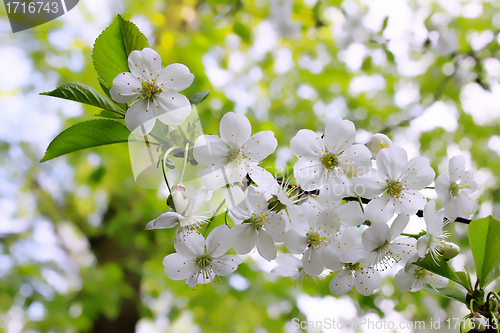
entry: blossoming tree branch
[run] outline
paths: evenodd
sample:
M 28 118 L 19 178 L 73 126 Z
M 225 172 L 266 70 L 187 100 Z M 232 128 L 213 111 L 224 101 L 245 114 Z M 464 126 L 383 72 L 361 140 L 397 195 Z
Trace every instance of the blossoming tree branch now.
M 292 175 L 283 174 L 273 175 L 263 167 L 262 161 L 275 152 L 279 145 L 272 131 L 252 132 L 252 124 L 243 114 L 228 112 L 220 119 L 219 134 L 203 134 L 196 113 L 196 105 L 206 98 L 208 91 L 200 92 L 188 98 L 181 93 L 193 83 L 194 76 L 184 64 L 162 64 L 160 55 L 150 47 L 147 40 L 134 24 L 119 17 L 96 39 L 92 55 L 102 93 L 81 83 L 67 83 L 50 92 L 42 94 L 96 106 L 102 110 L 98 119 L 77 124 L 65 130 L 51 142 L 42 162 L 75 151 L 102 145 L 125 143 L 141 147 L 147 168 L 139 168 L 135 180 L 148 171 L 168 188 L 168 209 L 145 226 L 147 230 L 173 228 L 175 253 L 167 254 L 163 261 L 166 276 L 174 280 L 185 280 L 189 287 L 210 283 L 234 272 L 243 261 L 242 255 L 255 251 L 266 260 L 277 264 L 271 273 L 301 282 L 318 279 L 328 279 L 331 293 L 340 297 L 354 288 L 363 295 L 371 295 L 380 287 L 382 280 L 380 272 L 395 266 L 401 267 L 394 277 L 394 285 L 402 292 L 426 291 L 464 303 L 471 312 L 463 320 L 478 331 L 498 331 L 500 297 L 493 290 L 485 295 L 485 288 L 500 276 L 500 222 L 490 216 L 479 220 L 470 220 L 477 208 L 472 194 L 478 189 L 472 171 L 467 169 L 464 156 L 453 156 L 449 162 L 449 173 L 436 176 L 428 159 L 420 156 L 409 159 L 406 151 L 384 134 L 374 134 L 367 143 L 355 143 L 356 131 L 354 123 L 346 119 L 334 118 L 320 128 L 299 130 L 290 141 L 279 143 L 288 146 L 297 158 Z M 468 236 L 476 268 L 475 274 L 455 271 L 449 263 L 461 250 L 450 240 L 447 225 L 450 221 L 469 223 Z M 413 216 L 424 217 L 426 229 L 417 234 L 404 233 Z M 435 191 L 438 201 L 430 200 L 421 193 L 425 189 Z M 224 215 L 224 221 L 214 226 L 216 215 Z

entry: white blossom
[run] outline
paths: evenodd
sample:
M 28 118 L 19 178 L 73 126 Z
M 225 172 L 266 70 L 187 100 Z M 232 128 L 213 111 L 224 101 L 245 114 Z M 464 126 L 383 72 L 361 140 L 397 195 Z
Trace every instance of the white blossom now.
M 212 135 L 203 135 L 197 138 L 195 142 L 193 154 L 197 162 L 208 167 L 200 174 L 200 180 L 208 189 L 213 190 L 217 189 L 225 185 L 241 181 L 248 173 L 258 185 L 261 178 L 268 179 L 269 173 L 257 164 L 276 150 L 277 145 L 277 141 L 272 131 L 262 131 L 251 136 L 251 125 L 247 118 L 240 114 L 229 112 L 222 117 L 220 124 L 220 136 Z
M 294 175 L 298 180 L 302 188 L 307 191 L 319 189 L 324 185 L 328 185 L 328 191 L 332 197 L 339 199 L 354 192 L 353 184 L 350 178 L 360 174 L 371 165 L 371 153 L 365 145 L 353 145 L 356 133 L 354 125 L 351 121 L 335 118 L 326 124 L 325 130 L 322 136 L 310 130 L 302 129 L 291 139 L 290 144 L 291 151 L 299 158 L 294 167 Z
M 178 199 L 175 203 L 175 208 L 178 208 L 177 211 L 171 209 L 157 218 L 149 222 L 146 226 L 146 230 L 171 228 L 178 226 L 176 233 L 184 234 L 186 232 L 191 232 L 199 229 L 208 222 L 209 218 L 206 214 L 209 213 L 214 213 L 210 211 L 198 212 L 204 203 L 211 198 L 211 193 L 205 189 L 197 189 L 191 197 L 187 198 L 187 207 L 185 200 Z M 174 193 L 174 190 L 172 194 L 181 195 L 185 195 L 182 193 Z
M 288 218 L 284 212 L 274 212 L 269 209 L 267 200 L 269 196 L 266 192 L 251 185 L 247 190 L 246 196 L 244 200 L 234 207 L 230 208 L 230 215 L 235 224 L 231 229 L 229 236 L 231 236 L 232 246 L 238 254 L 247 254 L 256 247 L 260 255 L 268 261 L 274 260 L 277 255 L 276 247 L 273 241 L 283 241 L 284 233 Z
M 229 229 L 226 225 L 222 225 L 215 228 L 208 236 L 206 240 L 202 235 L 196 232 L 188 234 L 182 239 L 178 239 L 174 241 L 174 246 L 177 252 L 166 256 L 163 261 L 166 275 L 173 280 L 185 280 L 188 286 L 193 287 L 199 284 L 205 284 L 211 282 L 216 276 L 225 276 L 230 274 L 236 270 L 238 265 L 242 263 L 242 259 L 235 255 L 225 255 L 230 247 L 228 240 Z
M 342 268 L 335 276 L 329 284 L 330 291 L 337 296 L 343 295 L 351 290 L 354 285 L 357 291 L 363 295 L 368 296 L 372 294 L 374 290 L 381 285 L 382 279 L 379 273 L 372 268 L 368 268 L 363 262 L 348 263 L 342 262 L 341 264 Z M 341 256 L 343 252 L 353 248 L 361 248 L 362 244 L 361 232 L 359 228 L 353 227 L 348 227 L 342 233 L 336 247 L 329 247 L 329 251 L 331 251 L 333 255 Z
M 475 211 L 475 204 L 470 195 L 477 190 L 477 185 L 471 171 L 465 171 L 465 161 L 464 157 L 459 155 L 451 158 L 449 162 L 449 169 L 450 175 L 442 174 L 437 177 L 435 183 L 435 190 L 439 197 L 443 202 L 444 211 L 446 216 L 452 219 L 459 217 L 467 218 Z
M 270 273 L 293 279 L 295 283 L 302 283 L 307 282 L 311 280 L 315 280 L 324 276 L 321 274 L 314 276 L 307 274 L 303 268 L 302 261 L 291 254 L 279 254 L 275 261 L 279 265 L 272 269 Z
M 364 260 L 370 267 L 374 267 L 380 270 L 384 270 L 391 266 L 392 262 L 397 262 L 408 259 L 415 247 L 416 239 L 405 237 L 400 237 L 401 233 L 409 222 L 409 217 L 405 215 L 399 215 L 393 222 L 390 228 L 385 222 L 378 221 L 373 223 L 364 231 L 362 239 L 363 247 L 350 249 L 343 252 L 339 259 L 344 262 L 356 262 Z
M 110 90 L 110 94 L 113 100 L 120 103 L 129 103 L 135 100 L 129 107 L 125 115 L 125 122 L 128 129 L 132 132 L 136 132 L 142 135 L 147 135 L 153 128 L 157 118 L 166 125 L 181 125 L 192 110 L 188 98 L 178 92 L 188 88 L 193 81 L 194 76 L 185 65 L 177 63 L 162 68 L 160 55 L 151 48 L 145 48 L 141 51 L 133 50 L 128 57 L 128 64 L 130 71 L 118 74 L 113 81 L 113 86 Z
M 408 260 L 405 266 L 401 270 L 397 272 L 394 278 L 394 283 L 397 289 L 402 292 L 415 292 L 421 289 L 426 285 L 430 285 L 433 289 L 438 289 L 446 287 L 448 283 L 448 279 L 444 277 L 440 276 L 429 271 L 412 263 L 419 258 L 417 254 L 413 259 Z
M 372 154 L 372 159 L 376 159 L 377 156 L 379 151 L 384 148 L 387 148 L 393 145 L 393 143 L 387 135 L 380 133 L 375 133 L 370 139 L 366 144 L 366 145 Z
M 423 215 L 427 228 L 426 234 L 418 238 L 417 245 L 417 251 L 420 257 L 425 257 L 426 254 L 430 252 L 434 261 L 437 261 L 438 256 L 440 256 L 442 249 L 446 246 L 451 246 L 446 241 L 451 234 L 448 230 L 443 230 L 443 228 L 450 220 L 444 220 L 444 208 L 436 212 L 436 204 L 434 200 L 430 200 L 425 206 Z
M 415 157 L 408 161 L 406 150 L 398 146 L 393 146 L 388 148 L 383 149 L 379 152 L 376 160 L 377 170 L 373 169 L 361 176 L 353 179 L 356 184 L 356 192 L 361 196 L 372 199 L 365 208 L 365 217 L 371 221 L 381 221 L 386 222 L 392 217 L 394 213 L 412 215 L 414 214 L 425 205 L 426 200 L 422 194 L 418 191 L 429 185 L 434 179 L 435 173 L 430 164 L 428 159 L 424 157 Z

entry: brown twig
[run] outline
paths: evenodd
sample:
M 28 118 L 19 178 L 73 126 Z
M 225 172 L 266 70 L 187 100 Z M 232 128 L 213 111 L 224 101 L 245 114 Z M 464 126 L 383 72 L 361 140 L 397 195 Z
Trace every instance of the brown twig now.
M 277 180 L 278 184 L 282 185 L 285 184 L 287 185 L 287 188 L 295 188 L 299 191 L 302 196 L 302 194 L 309 195 L 317 195 L 319 194 L 319 190 L 307 191 L 304 190 L 299 186 L 295 184 L 288 183 L 282 182 L 284 181 Z M 460 217 L 455 218 L 457 219 L 451 220 L 454 222 L 468 224 L 470 224 L 471 220 L 469 219 L 464 218 Z M 345 197 L 341 200 L 350 201 L 358 201 L 358 198 L 355 196 L 347 196 L 349 197 Z M 363 204 L 367 204 L 372 200 L 370 199 L 361 197 L 361 200 Z M 423 210 L 418 210 L 416 214 L 417 216 L 422 218 L 423 216 Z M 249 176 L 247 175 L 246 181 L 249 186 L 253 182 Z

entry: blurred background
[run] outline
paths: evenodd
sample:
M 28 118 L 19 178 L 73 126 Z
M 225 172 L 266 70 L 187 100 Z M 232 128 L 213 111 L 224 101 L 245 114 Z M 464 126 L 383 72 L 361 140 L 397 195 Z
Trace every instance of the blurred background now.
M 321 131 L 329 118 L 339 116 L 356 122 L 359 143 L 365 143 L 373 132 L 384 132 L 412 156 L 427 156 L 438 173 L 447 172 L 449 157 L 462 154 L 480 186 L 477 216 L 500 215 L 498 172 L 500 165 L 500 36 L 500 1 L 450 0 L 382 0 L 344 1 L 322 0 L 171 0 L 119 1 L 81 0 L 75 8 L 62 17 L 35 28 L 12 34 L 3 6 L 0 15 L 0 332 L 141 332 L 297 332 L 293 318 L 315 321 L 327 318 L 405 321 L 458 319 L 466 314 L 465 306 L 450 300 L 437 298 L 426 292 L 399 294 L 391 279 L 398 267 L 386 273 L 382 287 L 370 298 L 353 292 L 338 299 L 330 294 L 327 280 L 301 286 L 268 273 L 275 266 L 251 253 L 233 275 L 211 285 L 188 288 L 183 281 L 170 281 L 163 273 L 162 258 L 173 251 L 171 230 L 144 231 L 145 224 L 165 211 L 166 189 L 148 190 L 135 185 L 126 144 L 118 144 L 75 153 L 39 164 L 49 142 L 66 127 L 95 117 L 98 109 L 37 94 L 76 80 L 99 89 L 90 50 L 99 33 L 119 14 L 135 23 L 167 64 L 181 61 L 195 74 L 194 84 L 183 93 L 188 96 L 206 88 L 213 91 L 198 108 L 205 134 L 218 134 L 218 124 L 223 114 L 232 110 L 250 117 L 254 131 L 274 130 L 280 146 L 263 166 L 291 167 L 295 161 L 288 142 L 301 127 Z M 473 266 L 467 246 L 466 225 L 449 224 L 453 239 L 464 251 L 452 263 L 458 270 Z M 424 223 L 415 217 L 412 228 L 418 233 Z

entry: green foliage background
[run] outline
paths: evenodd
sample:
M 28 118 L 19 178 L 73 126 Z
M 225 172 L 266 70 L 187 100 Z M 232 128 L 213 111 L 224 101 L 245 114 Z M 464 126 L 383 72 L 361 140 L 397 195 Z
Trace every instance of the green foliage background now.
M 301 127 L 321 131 L 327 118 L 339 110 L 332 106 L 322 113 L 313 111 L 318 100 L 327 104 L 340 97 L 346 104 L 345 118 L 354 121 L 358 129 L 374 132 L 383 131 L 393 137 L 405 138 L 430 159 L 434 168 L 443 171 L 443 161 L 447 161 L 447 145 L 457 143 L 461 150 L 470 151 L 473 166 L 489 175 L 488 184 L 483 184 L 480 202 L 490 207 L 498 203 L 496 172 L 500 167 L 500 157 L 486 145 L 490 137 L 499 133 L 498 115 L 484 124 L 475 124 L 471 115 L 462 110 L 460 95 L 463 87 L 473 81 L 487 91 L 497 79 L 484 68 L 487 59 L 500 57 L 495 18 L 500 4 L 494 1 L 482 3 L 482 14 L 475 18 L 455 17 L 441 26 L 457 32 L 459 49 L 452 55 L 440 55 L 428 44 L 411 46 L 410 59 L 419 60 L 432 53 L 432 63 L 424 73 L 412 77 L 402 76 L 398 70 L 398 60 L 384 35 L 385 21 L 363 41 L 368 50 L 359 69 L 349 69 L 338 55 L 347 48 L 332 31 L 341 25 L 330 18 L 345 17 L 348 4 L 339 1 L 293 2 L 291 9 L 291 26 L 276 30 L 278 45 L 257 60 L 246 54 L 256 47 L 260 24 L 279 20 L 267 1 L 233 0 L 171 0 L 165 1 L 126 1 L 115 11 L 113 2 L 108 3 L 101 29 L 110 24 L 118 12 L 126 19 L 150 22 L 150 45 L 160 53 L 165 64 L 180 62 L 188 66 L 195 76 L 195 82 L 183 93 L 188 96 L 202 90 L 212 90 L 209 98 L 198 106 L 204 132 L 217 135 L 219 121 L 223 114 L 234 109 L 238 96 L 210 82 L 206 74 L 214 65 L 206 61 L 207 54 L 215 54 L 221 69 L 230 69 L 230 54 L 237 52 L 245 55 L 242 71 L 233 73 L 233 82 L 247 82 L 244 91 L 256 93 L 257 101 L 252 103 L 246 114 L 251 120 L 254 131 L 273 130 L 281 147 L 288 147 L 289 141 Z M 37 144 L 1 139 L 0 158 L 8 171 L 17 163 L 12 154 L 13 146 L 20 148 L 27 159 L 29 168 L 15 172 L 18 191 L 15 197 L 18 206 L 13 218 L 29 220 L 34 224 L 21 232 L 1 234 L 0 254 L 14 264 L 0 275 L 0 332 L 8 332 L 14 309 L 21 312 L 23 331 L 50 332 L 132 332 L 153 323 L 171 332 L 193 331 L 197 325 L 204 332 L 255 332 L 262 328 L 269 332 L 293 331 L 292 318 L 306 319 L 296 300 L 304 293 L 317 297 L 331 295 L 328 289 L 329 279 L 303 286 L 265 274 L 250 258 L 236 271 L 249 281 L 248 288 L 240 291 L 230 286 L 227 280 L 191 289 L 182 281 L 170 281 L 163 273 L 162 258 L 173 251 L 171 230 L 144 232 L 145 224 L 166 210 L 165 199 L 156 191 L 139 188 L 134 182 L 126 144 L 118 144 L 75 153 L 38 165 L 48 141 Z M 59 84 L 78 81 L 100 90 L 91 58 L 91 45 L 82 37 L 73 35 L 65 49 L 51 43 L 50 34 L 57 30 L 63 33 L 71 24 L 63 19 L 50 22 L 26 33 L 0 37 L 2 47 L 12 44 L 21 47 L 29 56 L 37 80 L 55 81 Z M 41 283 L 55 289 L 43 271 L 49 269 L 64 276 L 68 273 L 55 261 L 20 260 L 14 252 L 24 241 L 33 239 L 34 225 L 41 220 L 49 221 L 56 231 L 67 227 L 88 245 L 81 251 L 95 257 L 88 264 L 78 264 L 77 253 L 60 239 L 60 246 L 76 266 L 78 284 L 62 292 L 55 291 L 52 296 L 43 295 L 36 286 Z M 392 290 L 389 278 L 380 292 L 368 298 L 351 293 L 359 318 L 371 311 L 382 317 L 393 310 L 383 306 L 383 299 L 390 299 L 395 311 L 402 312 L 407 320 L 426 320 L 435 315 L 436 304 L 455 316 L 457 307 L 446 299 L 436 299 L 428 293 L 404 294 Z M 458 128 L 451 133 L 440 127 L 417 134 L 407 129 L 408 121 L 421 115 L 418 109 L 397 106 L 393 98 L 401 82 L 418 86 L 420 98 L 411 105 L 429 106 L 437 100 L 456 105 Z M 56 196 L 40 180 L 40 175 L 49 171 L 57 174 L 61 164 L 66 162 L 74 169 L 74 176 L 60 181 L 70 185 L 57 189 L 63 196 Z M 379 74 L 386 82 L 381 91 L 353 94 L 348 87 L 356 76 Z M 79 53 L 85 66 L 77 71 L 47 61 L 48 54 L 63 58 Z M 491 29 L 495 37 L 483 50 L 472 50 L 469 35 Z M 294 67 L 285 73 L 276 72 L 275 65 L 282 60 L 274 52 L 279 47 L 291 51 Z M 332 57 L 318 74 L 299 65 L 301 58 L 320 59 L 325 53 Z M 458 69 L 465 58 L 475 62 L 465 77 L 443 74 L 443 65 L 450 63 Z M 76 7 L 88 26 L 94 25 L 96 2 L 83 1 Z M 85 105 L 83 115 L 70 119 L 62 112 L 58 114 L 65 122 L 63 127 L 95 118 L 98 109 Z M 28 82 L 17 88 L 2 91 L 0 98 L 13 95 L 27 96 L 34 91 L 35 84 Z M 467 250 L 466 228 L 450 225 L 456 243 Z M 46 314 L 39 320 L 30 320 L 26 311 L 36 302 L 42 303 Z M 309 99 L 299 97 L 296 90 L 305 83 L 317 92 L 317 96 Z M 40 96 L 30 101 L 33 109 L 24 111 L 27 118 L 51 97 Z M 437 3 L 429 3 L 427 17 L 447 10 Z M 408 1 L 409 7 L 416 13 L 422 7 L 420 2 Z M 25 204 L 23 199 L 28 194 L 35 202 L 34 208 Z M 440 28 L 426 18 L 425 23 L 428 31 Z M 276 154 L 265 160 L 265 166 L 273 166 Z M 372 56 L 380 51 L 385 59 L 375 61 Z M 92 163 L 96 153 L 100 155 L 100 163 Z M 96 215 L 103 223 L 89 223 Z M 462 259 L 471 265 L 471 255 Z M 295 160 L 289 159 L 286 166 L 291 167 Z M 367 3 L 361 3 L 359 9 L 367 8 Z M 32 292 L 21 291 L 31 285 Z

